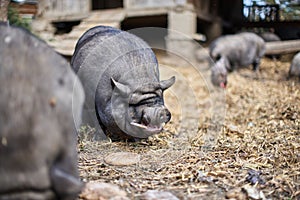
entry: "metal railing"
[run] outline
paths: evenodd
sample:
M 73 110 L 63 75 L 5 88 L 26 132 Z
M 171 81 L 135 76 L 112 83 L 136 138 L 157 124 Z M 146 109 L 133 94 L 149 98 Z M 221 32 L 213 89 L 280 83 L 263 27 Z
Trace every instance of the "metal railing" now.
M 280 20 L 280 12 L 279 5 L 273 4 L 275 5 L 260 5 L 244 6 L 244 11 L 246 14 L 245 18 L 246 16 L 247 21 L 252 22 L 275 22 Z

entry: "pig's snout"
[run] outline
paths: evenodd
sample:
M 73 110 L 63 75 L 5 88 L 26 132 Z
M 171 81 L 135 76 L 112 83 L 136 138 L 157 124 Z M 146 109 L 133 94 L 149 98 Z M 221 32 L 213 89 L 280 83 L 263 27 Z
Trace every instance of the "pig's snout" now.
M 158 107 L 160 108 L 148 108 L 144 109 L 142 117 L 142 123 L 146 125 L 150 125 L 159 126 L 162 124 L 169 122 L 171 118 L 171 114 L 168 109 L 163 107 L 164 108 Z
M 157 115 L 159 115 L 160 123 L 165 123 L 169 122 L 171 118 L 171 114 L 168 109 L 164 108 L 165 109 L 160 110 L 159 114 Z

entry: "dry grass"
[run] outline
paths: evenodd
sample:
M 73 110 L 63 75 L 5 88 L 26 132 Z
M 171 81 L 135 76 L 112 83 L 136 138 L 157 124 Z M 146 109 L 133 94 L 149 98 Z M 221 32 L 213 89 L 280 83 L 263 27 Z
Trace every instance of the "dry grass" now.
M 166 93 L 166 102 L 173 115 L 172 121 L 167 125 L 163 133 L 135 143 L 129 143 L 125 141 L 112 143 L 108 141 L 94 142 L 81 138 L 79 142 L 79 166 L 81 178 L 85 181 L 96 180 L 117 184 L 126 191 L 131 199 L 139 199 L 140 194 L 150 189 L 156 189 L 170 191 L 181 199 L 225 199 L 226 194 L 229 197 L 234 190 L 239 192 L 242 187 L 250 182 L 256 182 L 253 187 L 263 192 L 267 199 L 300 199 L 300 82 L 296 80 L 286 80 L 286 76 L 289 66 L 288 62 L 274 61 L 267 59 L 263 59 L 259 75 L 254 74 L 250 69 L 243 69 L 229 75 L 229 83 L 226 93 L 226 97 L 218 100 L 226 109 L 226 115 L 222 110 L 219 114 L 224 118 L 223 125 L 214 132 L 209 129 L 215 125 L 211 123 L 213 114 L 212 108 L 218 104 L 211 99 L 218 91 L 209 91 L 204 81 L 200 77 L 196 69 L 188 66 L 173 68 L 181 76 L 172 90 Z M 138 153 L 141 157 L 141 161 L 137 165 L 121 167 L 107 165 L 103 158 L 111 152 L 126 151 Z M 249 179 L 248 173 L 251 169 L 262 173 Z M 207 138 L 213 133 L 214 143 L 210 146 L 206 144 Z M 235 195 L 235 199 L 242 199 L 247 197 Z M 168 71 L 162 75 L 168 75 Z

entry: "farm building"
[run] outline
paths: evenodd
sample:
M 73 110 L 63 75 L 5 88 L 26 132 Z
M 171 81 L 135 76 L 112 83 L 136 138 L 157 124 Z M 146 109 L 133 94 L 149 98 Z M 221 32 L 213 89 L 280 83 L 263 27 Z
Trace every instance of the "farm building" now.
M 94 26 L 99 25 L 107 25 L 127 30 L 142 27 L 160 27 L 178 31 L 193 39 L 203 42 L 208 42 L 223 34 L 234 33 L 247 28 L 258 30 L 265 29 L 273 29 L 283 39 L 298 39 L 300 31 L 300 23 L 297 12 L 299 12 L 299 1 L 293 1 L 282 9 L 276 1 L 255 1 L 231 0 L 226 2 L 219 0 L 170 0 L 164 1 L 148 0 L 144 1 L 138 0 L 80 0 L 76 1 L 66 0 L 52 0 L 50 1 L 43 0 L 39 1 L 25 1 L 25 4 L 31 5 L 35 3 L 37 8 L 35 14 L 34 27 L 35 31 L 44 33 L 40 36 L 51 44 L 57 51 L 65 55 L 72 55 L 76 41 L 85 31 Z M 177 40 L 176 36 L 172 36 L 166 37 L 169 33 L 162 33 L 162 37 L 166 38 L 166 43 Z

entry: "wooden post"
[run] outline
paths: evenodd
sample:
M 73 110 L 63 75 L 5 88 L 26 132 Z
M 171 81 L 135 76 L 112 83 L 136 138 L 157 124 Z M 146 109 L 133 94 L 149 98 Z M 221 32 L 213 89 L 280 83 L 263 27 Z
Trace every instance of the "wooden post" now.
M 10 1 L 8 0 L 0 0 L 0 21 L 4 21 L 5 22 L 7 21 L 8 7 Z
M 184 58 L 188 58 L 190 61 L 194 59 L 194 52 L 196 48 L 194 40 L 193 42 L 193 37 L 196 32 L 196 13 L 192 12 L 194 11 L 187 5 L 177 10 L 176 7 L 172 9 L 168 12 L 168 36 L 165 38 L 167 50 L 172 53 L 176 53 Z
M 219 18 L 215 18 L 217 19 L 213 21 L 206 27 L 205 34 L 207 37 L 207 42 L 211 42 L 212 41 L 218 37 L 222 35 L 222 22 Z

